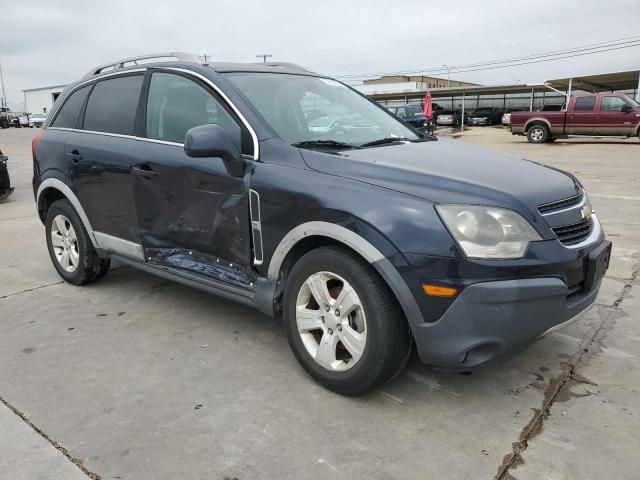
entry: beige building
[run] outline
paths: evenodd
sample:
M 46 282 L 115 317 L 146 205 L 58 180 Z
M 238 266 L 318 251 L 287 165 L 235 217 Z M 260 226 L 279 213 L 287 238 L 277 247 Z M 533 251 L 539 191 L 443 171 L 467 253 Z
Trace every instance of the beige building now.
M 450 80 L 436 77 L 422 76 L 410 76 L 395 75 L 391 76 L 384 76 L 376 79 L 364 80 L 362 84 L 367 85 L 398 84 L 407 83 L 407 88 L 424 89 L 430 89 L 452 87 L 459 87 L 476 86 L 477 84 L 455 80 Z

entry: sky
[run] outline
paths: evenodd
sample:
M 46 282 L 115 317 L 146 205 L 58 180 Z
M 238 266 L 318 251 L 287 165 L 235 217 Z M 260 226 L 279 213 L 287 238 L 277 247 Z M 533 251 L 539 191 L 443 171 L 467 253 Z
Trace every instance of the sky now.
M 92 67 L 120 58 L 153 52 L 182 51 L 211 55 L 211 61 L 256 62 L 256 54 L 272 54 L 271 60 L 292 62 L 331 76 L 353 79 L 352 75 L 440 69 L 436 76 L 447 77 L 443 64 L 453 67 L 450 78 L 484 84 L 530 83 L 573 75 L 639 69 L 640 65 L 640 46 L 614 51 L 542 63 L 456 74 L 456 66 L 535 54 L 588 45 L 640 35 L 640 0 L 539 0 L 522 2 L 498 0 L 433 1 L 429 0 L 304 1 L 300 0 L 241 1 L 191 0 L 170 1 L 154 0 L 30 0 L 26 1 L 3 1 L 0 7 L 0 57 L 9 107 L 20 110 L 23 100 L 22 89 L 70 83 L 80 78 Z

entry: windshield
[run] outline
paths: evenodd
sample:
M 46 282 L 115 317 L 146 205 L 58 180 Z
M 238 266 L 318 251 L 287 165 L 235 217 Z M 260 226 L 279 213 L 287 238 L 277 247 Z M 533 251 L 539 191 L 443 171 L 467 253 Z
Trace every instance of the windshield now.
M 636 107 L 640 107 L 640 104 L 631 97 L 627 95 L 624 95 L 624 97 L 632 106 Z
M 481 108 L 476 110 L 472 113 L 480 115 L 485 114 L 490 114 L 492 113 L 492 109 L 490 108 Z
M 46 114 L 36 113 L 35 114 L 31 114 L 31 117 L 34 118 L 46 118 Z
M 255 109 L 282 139 L 291 144 L 317 141 L 330 140 L 351 145 L 357 145 L 391 137 L 401 137 L 413 140 L 419 139 L 415 132 L 398 121 L 393 115 L 339 82 L 325 78 L 292 74 L 239 72 L 224 74 Z

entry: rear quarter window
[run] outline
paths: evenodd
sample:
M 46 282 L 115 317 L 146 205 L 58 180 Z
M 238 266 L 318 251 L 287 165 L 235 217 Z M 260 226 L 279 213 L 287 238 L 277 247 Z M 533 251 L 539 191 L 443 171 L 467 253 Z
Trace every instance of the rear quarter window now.
M 143 80 L 143 75 L 134 75 L 103 80 L 96 83 L 87 103 L 83 126 L 84 130 L 129 135 L 133 135 L 135 118 Z
M 91 86 L 88 85 L 75 91 L 66 99 L 52 123 L 51 127 L 66 128 L 75 128 L 77 123 L 78 117 L 90 90 Z M 31 118 L 36 119 L 44 118 L 44 116 L 34 115 Z
M 595 105 L 596 97 L 580 97 L 576 99 L 574 110 L 577 111 L 592 111 Z

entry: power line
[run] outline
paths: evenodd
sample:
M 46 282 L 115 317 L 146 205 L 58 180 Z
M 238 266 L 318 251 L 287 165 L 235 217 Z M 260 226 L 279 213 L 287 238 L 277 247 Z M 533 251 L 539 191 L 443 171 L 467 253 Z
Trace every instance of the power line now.
M 621 39 L 582 46 L 568 49 L 544 52 L 530 55 L 475 63 L 455 66 L 449 68 L 456 73 L 471 71 L 478 71 L 478 69 L 470 70 L 476 67 L 489 67 L 480 69 L 501 68 L 505 68 L 511 66 L 549 61 L 578 56 L 593 54 L 614 50 L 634 47 L 640 45 L 640 36 L 635 36 Z M 441 67 L 427 67 L 427 68 L 389 72 L 365 73 L 344 75 L 336 78 L 349 79 L 361 79 L 369 77 L 376 77 L 386 75 L 403 75 L 425 73 L 436 73 L 446 71 Z M 524 63 L 517 62 L 528 61 Z
M 611 25 L 606 27 L 595 29 L 554 36 L 517 43 L 512 43 L 508 45 L 493 46 L 488 48 L 450 52 L 430 57 L 437 58 L 450 57 L 457 54 L 465 54 L 489 51 L 494 51 L 498 48 L 508 48 L 553 41 L 561 39 L 591 34 L 603 31 L 612 30 L 619 30 L 626 27 L 636 26 L 640 25 L 637 21 L 632 23 L 620 25 Z M 340 67 L 346 65 L 352 66 L 357 65 L 362 65 L 379 64 L 383 62 L 402 62 L 425 58 L 422 56 L 418 57 L 415 56 L 411 57 L 384 59 L 378 59 L 374 61 L 360 62 L 353 62 L 334 64 L 314 64 L 314 67 Z
M 507 59 L 493 60 L 470 64 L 461 65 L 450 67 L 453 69 L 458 69 L 479 66 L 512 62 L 529 59 L 553 56 L 581 51 L 614 46 L 626 43 L 635 42 L 640 40 L 640 36 L 634 36 L 621 39 L 574 47 L 568 49 L 549 51 L 525 56 L 506 58 Z M 439 67 L 427 67 L 427 68 L 416 70 L 406 70 L 393 72 L 396 74 L 406 74 L 427 71 L 444 71 Z M 367 76 L 378 76 L 382 73 L 375 73 L 367 74 L 363 73 L 361 74 L 354 74 L 341 76 L 340 78 Z

